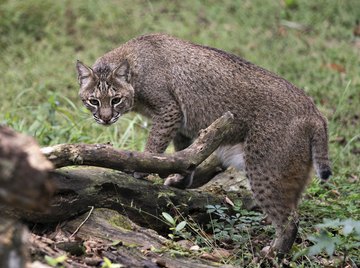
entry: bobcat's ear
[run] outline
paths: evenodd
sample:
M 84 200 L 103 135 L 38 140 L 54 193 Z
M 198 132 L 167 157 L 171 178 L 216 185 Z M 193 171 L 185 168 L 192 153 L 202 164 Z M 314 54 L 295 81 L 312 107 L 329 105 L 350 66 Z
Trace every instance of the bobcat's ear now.
M 95 77 L 94 73 L 92 69 L 81 62 L 82 61 L 77 60 L 76 67 L 78 75 L 78 81 L 80 85 L 80 86 L 87 85 L 90 81 L 94 79 Z
M 113 79 L 114 79 L 119 82 L 125 82 L 129 83 L 130 81 L 130 66 L 127 60 L 124 60 L 119 66 L 114 69 L 111 75 Z

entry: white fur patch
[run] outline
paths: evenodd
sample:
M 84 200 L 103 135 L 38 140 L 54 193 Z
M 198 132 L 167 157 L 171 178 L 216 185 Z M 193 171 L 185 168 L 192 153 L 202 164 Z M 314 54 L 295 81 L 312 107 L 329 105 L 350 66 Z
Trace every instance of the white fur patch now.
M 240 144 L 232 145 L 222 146 L 218 148 L 215 152 L 215 153 L 225 167 L 233 166 L 234 167 L 239 170 L 244 170 L 245 168 L 245 162 L 244 157 L 243 144 L 239 143 Z

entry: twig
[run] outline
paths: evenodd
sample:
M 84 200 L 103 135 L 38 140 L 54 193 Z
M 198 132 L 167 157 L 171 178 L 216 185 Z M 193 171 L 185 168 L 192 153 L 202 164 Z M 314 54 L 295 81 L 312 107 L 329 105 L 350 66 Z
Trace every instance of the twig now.
M 85 223 L 88 220 L 94 209 L 94 206 L 89 207 L 91 208 L 86 218 L 81 223 L 77 228 L 70 236 L 69 238 L 71 238 L 69 239 L 73 238 L 80 229 Z

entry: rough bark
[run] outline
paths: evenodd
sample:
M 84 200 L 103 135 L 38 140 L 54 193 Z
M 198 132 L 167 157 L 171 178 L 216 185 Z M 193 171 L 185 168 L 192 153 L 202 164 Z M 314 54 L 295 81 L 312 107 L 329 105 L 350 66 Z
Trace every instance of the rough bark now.
M 113 210 L 107 209 L 96 209 L 89 215 L 84 215 L 74 220 L 68 222 L 59 229 L 54 234 L 50 234 L 51 239 L 44 239 L 33 234 L 31 241 L 31 251 L 35 254 L 40 255 L 45 253 L 54 258 L 69 253 L 67 261 L 62 264 L 66 267 L 99 267 L 99 263 L 106 257 L 110 259 L 112 263 L 120 264 L 124 267 L 147 267 L 151 268 L 166 267 L 200 268 L 211 267 L 233 267 L 228 265 L 224 265 L 199 258 L 199 254 L 182 249 L 186 256 L 178 256 L 166 252 L 166 249 L 177 247 L 179 251 L 180 245 L 161 236 L 153 230 L 141 227 L 131 221 L 126 217 Z M 75 236 L 71 236 L 77 228 L 78 231 Z M 78 258 L 79 254 L 83 258 Z M 84 217 L 88 217 L 86 221 Z
M 200 224 L 206 224 L 209 220 L 205 206 L 209 204 L 219 204 L 223 203 L 226 194 L 213 193 L 190 190 L 185 191 L 142 180 L 136 179 L 129 175 L 122 172 L 109 169 L 94 167 L 81 167 L 57 169 L 53 174 L 53 181 L 57 189 L 50 203 L 49 210 L 29 213 L 27 210 L 16 209 L 9 212 L 15 215 L 30 222 L 43 223 L 56 223 L 76 216 L 89 210 L 89 206 L 93 206 L 101 208 L 111 208 L 125 215 L 138 224 L 142 226 L 162 232 L 167 231 L 168 227 L 161 219 L 161 212 L 168 212 L 175 215 L 180 213 L 184 216 L 191 216 L 194 220 Z M 228 196 L 231 200 L 241 198 L 248 207 L 252 205 L 249 201 L 249 192 L 240 198 L 237 193 L 229 193 Z
M 0 204 L 5 204 L 12 207 L 19 207 L 29 209 L 40 209 L 46 207 L 49 197 L 53 191 L 51 183 L 49 179 L 49 173 L 53 166 L 42 154 L 39 147 L 33 138 L 16 133 L 9 128 L 0 125 Z
M 49 180 L 49 172 L 52 168 L 52 165 L 42 154 L 39 147 L 32 138 L 19 134 L 4 126 L 0 126 L 0 267 L 18 268 L 25 267 L 27 257 L 26 244 L 26 240 L 27 228 L 9 215 L 4 213 L 3 207 L 14 209 L 21 209 L 29 212 L 35 209 L 41 210 L 46 207 L 53 189 L 52 185 Z
M 207 128 L 201 131 L 198 138 L 194 141 L 192 145 L 181 151 L 170 154 L 154 154 L 142 152 L 127 151 L 115 149 L 110 145 L 104 144 L 96 144 L 92 145 L 80 144 L 63 144 L 41 149 L 47 157 L 57 168 L 66 166 L 77 165 L 84 165 L 104 167 L 127 172 L 139 172 L 156 173 L 163 177 L 175 173 L 187 174 L 191 172 L 215 150 L 226 136 L 231 127 L 233 116 L 229 111 L 215 121 Z
M 115 263 L 120 263 L 127 267 L 228 267 L 220 264 L 203 260 L 195 252 L 182 257 L 167 253 L 170 248 L 177 247 L 153 230 L 157 230 L 165 236 L 169 231 L 169 227 L 162 219 L 161 212 L 167 212 L 175 217 L 180 213 L 184 216 L 191 216 L 200 228 L 209 221 L 204 205 L 223 203 L 226 195 L 233 201 L 239 197 L 239 184 L 246 188 L 244 176 L 231 170 L 214 178 L 214 182 L 210 182 L 202 187 L 202 192 L 195 190 L 180 190 L 142 180 L 138 180 L 127 174 L 109 169 L 94 167 L 67 167 L 55 171 L 53 178 L 57 190 L 51 203 L 50 210 L 45 213 L 19 214 L 25 219 L 42 223 L 64 220 L 54 232 L 47 235 L 50 239 L 33 235 L 31 242 L 32 253 L 41 256 L 45 253 L 54 258 L 70 252 L 68 261 L 65 267 L 98 267 L 105 256 Z M 76 234 L 73 239 L 69 239 L 72 233 L 79 227 L 90 210 L 89 206 L 110 209 L 95 209 Z M 240 194 L 244 203 L 248 204 L 247 208 L 251 208 L 252 203 L 248 201 L 250 197 L 249 191 L 245 190 Z M 81 249 L 84 245 L 86 249 L 85 253 Z M 54 237 L 61 233 L 60 239 Z M 204 191 L 215 192 L 213 194 Z M 181 252 L 189 252 L 187 249 Z

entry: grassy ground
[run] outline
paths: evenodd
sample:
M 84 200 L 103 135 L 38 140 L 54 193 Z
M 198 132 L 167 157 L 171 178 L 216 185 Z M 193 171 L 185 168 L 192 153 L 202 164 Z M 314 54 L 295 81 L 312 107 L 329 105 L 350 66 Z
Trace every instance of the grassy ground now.
M 306 220 L 302 224 L 301 235 L 315 231 L 311 226 L 325 218 L 351 218 L 359 220 L 360 208 L 360 159 L 360 45 L 356 45 L 352 32 L 356 19 L 360 19 L 360 4 L 358 0 L 305 1 L 287 0 L 265 1 L 259 0 L 227 1 L 164 1 L 144 0 L 100 1 L 0 0 L 0 64 L 1 78 L 0 123 L 8 125 L 19 131 L 35 136 L 41 145 L 71 142 L 111 142 L 119 147 L 140 150 L 144 147 L 148 122 L 139 116 L 131 114 L 124 117 L 121 122 L 106 129 L 96 124 L 77 98 L 78 85 L 76 80 L 75 61 L 79 59 L 91 65 L 97 57 L 135 36 L 152 32 L 164 32 L 199 43 L 219 48 L 239 55 L 282 76 L 302 88 L 313 97 L 319 108 L 329 118 L 331 156 L 333 163 L 334 175 L 330 183 L 324 186 L 315 180 L 308 190 L 304 201 L 301 206 L 301 213 Z M 349 256 L 360 261 L 356 251 L 350 251 Z

